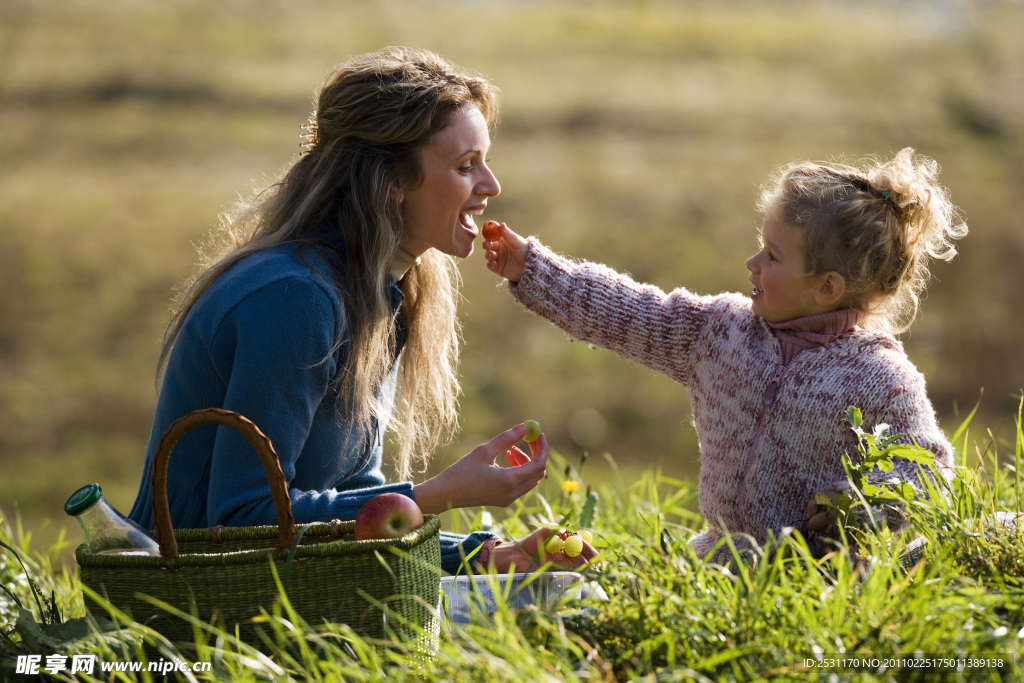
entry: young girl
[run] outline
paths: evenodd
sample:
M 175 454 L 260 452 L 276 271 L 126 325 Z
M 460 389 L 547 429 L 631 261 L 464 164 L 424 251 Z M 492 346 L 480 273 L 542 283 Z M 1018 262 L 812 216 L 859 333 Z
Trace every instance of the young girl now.
M 748 295 L 698 296 L 682 288 L 666 294 L 654 286 L 640 284 L 600 264 L 575 262 L 555 255 L 534 238 L 525 240 L 503 224 L 498 242 L 484 242 L 488 268 L 509 280 L 513 298 L 576 338 L 602 346 L 671 377 L 688 387 L 701 449 L 699 499 L 708 527 L 689 542 L 699 555 L 724 560 L 730 552 L 721 541 L 728 532 L 740 551 L 765 542 L 769 533 L 790 525 L 812 537 L 830 526 L 832 519 L 813 504 L 814 493 L 848 489 L 840 455 L 855 455 L 856 437 L 845 420 L 848 406 L 860 407 L 866 425 L 884 424 L 934 453 L 938 466 L 951 465 L 952 447 L 938 426 L 921 376 L 893 335 L 910 327 L 929 274 L 928 258 L 951 259 L 956 253 L 952 243 L 968 230 L 937 181 L 937 164 L 905 148 L 887 163 L 868 163 L 860 167 L 805 162 L 783 167 L 762 191 L 759 209 L 764 213 L 759 252 L 746 261 L 752 289 Z M 892 473 L 919 487 L 917 464 L 900 460 Z

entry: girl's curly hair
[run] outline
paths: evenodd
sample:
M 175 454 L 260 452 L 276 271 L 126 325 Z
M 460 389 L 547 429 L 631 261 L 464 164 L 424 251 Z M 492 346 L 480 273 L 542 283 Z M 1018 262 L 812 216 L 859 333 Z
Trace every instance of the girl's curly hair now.
M 935 161 L 916 154 L 912 148 L 905 148 L 888 162 L 870 158 L 858 164 L 798 162 L 780 168 L 761 189 L 759 208 L 762 212 L 779 211 L 778 217 L 787 225 L 800 228 L 805 241 L 805 269 L 810 276 L 836 271 L 845 278 L 846 288 L 842 305 L 869 313 L 868 325 L 897 334 L 909 328 L 917 314 L 920 297 L 930 280 L 929 259 L 951 260 L 957 253 L 953 242 L 965 236 L 968 230 L 959 210 L 951 203 L 948 191 L 937 183 L 939 167 Z

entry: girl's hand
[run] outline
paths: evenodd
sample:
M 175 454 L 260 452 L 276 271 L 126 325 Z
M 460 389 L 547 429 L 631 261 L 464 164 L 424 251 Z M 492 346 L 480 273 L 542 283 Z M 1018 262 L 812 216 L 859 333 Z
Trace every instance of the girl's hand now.
M 433 478 L 414 487 L 414 499 L 425 514 L 435 514 L 454 508 L 485 506 L 507 506 L 536 487 L 545 475 L 548 455 L 548 444 L 543 434 L 534 442 L 529 444 L 533 459 L 514 446 L 526 433 L 526 425 L 519 424 L 481 445 Z M 519 466 L 502 467 L 496 463 L 498 455 L 504 455 L 511 464 L 510 450 Z
M 575 569 L 585 566 L 598 556 L 597 550 L 584 541 L 581 553 L 574 557 L 568 557 L 562 552 L 552 554 L 545 551 L 544 547 L 547 540 L 556 531 L 546 528 L 541 528 L 517 541 L 497 543 L 491 551 L 488 564 L 499 573 L 530 572 L 535 571 L 548 561 L 562 568 Z
M 838 493 L 832 489 L 824 492 L 831 502 L 830 506 L 819 506 L 818 502 L 813 498 L 808 502 L 806 507 L 805 516 L 806 525 L 809 531 L 820 532 L 826 532 L 833 526 L 838 516 L 838 510 L 835 505 L 836 500 Z
M 506 226 L 505 222 L 499 225 L 500 235 L 497 241 L 484 241 L 483 246 L 488 268 L 497 274 L 513 283 L 518 283 L 522 276 L 529 245 L 526 240 Z

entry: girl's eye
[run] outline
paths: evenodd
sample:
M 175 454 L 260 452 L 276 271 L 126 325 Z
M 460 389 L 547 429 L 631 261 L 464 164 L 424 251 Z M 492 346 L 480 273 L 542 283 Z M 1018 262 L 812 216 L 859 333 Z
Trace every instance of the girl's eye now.
M 469 166 L 464 166 L 457 169 L 459 173 L 467 174 L 471 173 L 473 169 L 472 165 L 467 165 Z
M 767 255 L 770 261 L 774 261 L 776 260 L 774 256 L 771 251 L 766 251 Z

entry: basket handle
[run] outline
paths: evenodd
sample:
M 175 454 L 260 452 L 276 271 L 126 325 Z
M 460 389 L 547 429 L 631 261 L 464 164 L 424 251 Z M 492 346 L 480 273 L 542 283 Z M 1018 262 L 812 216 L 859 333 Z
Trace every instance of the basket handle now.
M 152 506 L 161 556 L 170 562 L 177 557 L 178 548 L 171 520 L 167 492 L 167 477 L 170 453 L 180 438 L 188 431 L 200 425 L 215 424 L 229 427 L 244 435 L 259 456 L 267 475 L 276 512 L 279 531 L 279 552 L 286 553 L 291 547 L 295 537 L 294 520 L 286 481 L 276 453 L 269 438 L 252 422 L 238 413 L 218 408 L 194 410 L 175 421 L 164 431 L 156 450 L 151 478 Z

